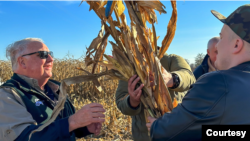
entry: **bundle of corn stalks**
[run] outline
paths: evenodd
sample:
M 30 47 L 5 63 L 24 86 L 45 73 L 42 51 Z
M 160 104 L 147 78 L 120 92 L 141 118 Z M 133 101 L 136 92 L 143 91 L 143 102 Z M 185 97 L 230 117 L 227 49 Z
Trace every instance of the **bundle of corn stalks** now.
M 157 42 L 158 36 L 157 38 L 154 24 L 157 23 L 157 18 L 155 10 L 161 13 L 166 13 L 164 5 L 159 1 L 99 1 L 86 1 L 90 6 L 90 10 L 94 10 L 95 12 L 101 20 L 102 24 L 101 29 L 97 37 L 95 38 L 87 49 L 85 61 L 86 66 L 93 65 L 91 73 L 82 68 L 76 68 L 85 72 L 89 75 L 85 75 L 64 79 L 61 84 L 60 88 L 59 101 L 53 112 L 51 119 L 45 124 L 33 132 L 41 130 L 52 122 L 53 122 L 56 117 L 62 108 L 66 99 L 66 86 L 71 84 L 92 81 L 95 86 L 96 90 L 101 91 L 102 89 L 100 83 L 98 82 L 98 78 L 105 75 L 110 77 L 110 79 L 117 79 L 127 81 L 134 75 L 137 74 L 141 79 L 140 83 L 144 84 L 143 91 L 141 97 L 141 101 L 145 108 L 145 116 L 151 115 L 153 117 L 157 118 L 170 111 L 177 105 L 176 98 L 172 101 L 167 87 L 163 79 L 162 72 L 164 68 L 161 65 L 160 60 L 169 47 L 175 34 L 177 17 L 176 1 L 171 1 L 172 7 L 173 8 L 172 15 L 167 28 L 167 33 L 163 40 L 159 52 L 158 50 Z M 115 42 L 108 42 L 112 45 L 113 51 L 112 50 L 113 57 L 108 55 L 104 54 L 107 44 L 107 40 L 110 35 L 112 36 Z M 127 25 L 126 17 L 124 12 L 126 4 L 130 19 L 130 26 Z M 150 86 L 149 74 L 154 78 L 154 87 Z M 106 71 L 100 73 L 100 66 L 106 66 Z M 147 27 L 146 22 L 148 22 L 152 25 L 152 29 Z M 114 11 L 116 20 L 114 20 L 111 15 Z M 104 55 L 107 60 L 102 59 Z
M 127 81 L 134 75 L 137 74 L 141 79 L 140 83 L 144 83 L 143 92 L 141 97 L 141 101 L 146 109 L 146 115 L 150 114 L 153 117 L 159 117 L 165 113 L 171 111 L 176 104 L 177 101 L 172 102 L 168 89 L 162 77 L 162 69 L 164 69 L 161 65 L 159 61 L 167 50 L 174 36 L 176 28 L 177 13 L 175 1 L 171 1 L 173 9 L 172 16 L 168 25 L 168 30 L 167 34 L 162 42 L 162 46 L 158 52 L 156 31 L 154 25 L 157 21 L 155 10 L 162 14 L 167 12 L 164 10 L 165 6 L 159 1 L 87 1 L 90 6 L 90 10 L 94 10 L 102 22 L 102 27 L 97 37 L 92 41 L 91 45 L 87 48 L 87 52 L 85 62 L 87 66 L 93 63 L 92 73 L 93 75 L 97 68 L 97 73 L 100 72 L 98 66 L 102 65 L 107 67 L 105 74 L 111 76 L 112 79 L 117 79 Z M 116 42 L 108 42 L 112 45 L 113 51 L 112 50 L 113 57 L 104 54 L 107 43 L 107 39 L 110 34 Z M 126 4 L 131 22 L 129 27 L 127 24 L 126 17 L 124 13 L 125 7 L 124 3 Z M 154 87 L 150 86 L 149 74 L 152 74 L 154 78 Z M 152 23 L 152 29 L 147 27 L 146 22 Z M 98 88 L 99 87 L 96 76 L 94 81 Z M 115 14 L 115 20 L 110 16 L 114 12 Z M 103 55 L 108 60 L 106 61 L 103 60 Z M 100 74 L 94 74 L 99 76 Z

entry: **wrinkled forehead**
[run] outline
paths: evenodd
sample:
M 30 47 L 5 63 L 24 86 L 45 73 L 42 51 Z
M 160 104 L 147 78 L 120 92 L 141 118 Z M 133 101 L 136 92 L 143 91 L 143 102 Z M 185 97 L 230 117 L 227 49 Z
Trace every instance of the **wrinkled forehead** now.
M 27 49 L 26 47 L 25 53 L 30 53 L 40 51 L 49 51 L 48 47 L 43 43 L 36 41 L 32 41 L 34 42 L 31 42 L 27 44 Z

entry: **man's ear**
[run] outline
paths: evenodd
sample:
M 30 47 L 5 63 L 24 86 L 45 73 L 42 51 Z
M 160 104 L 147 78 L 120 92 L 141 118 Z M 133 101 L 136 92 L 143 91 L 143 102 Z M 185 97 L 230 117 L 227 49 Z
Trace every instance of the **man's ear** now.
M 244 46 L 244 43 L 242 39 L 239 38 L 235 40 L 235 44 L 233 49 L 233 53 L 236 54 L 240 53 Z
M 209 57 L 210 54 L 209 49 L 207 49 L 207 53 Z
M 17 60 L 19 67 L 24 68 L 22 69 L 26 69 L 26 65 L 25 61 L 23 57 L 19 57 Z

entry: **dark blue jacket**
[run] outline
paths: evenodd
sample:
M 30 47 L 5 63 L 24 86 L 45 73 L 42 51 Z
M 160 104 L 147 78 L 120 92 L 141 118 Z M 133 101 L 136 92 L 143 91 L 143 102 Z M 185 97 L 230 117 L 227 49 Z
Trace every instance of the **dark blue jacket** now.
M 193 73 L 196 79 L 197 81 L 199 77 L 204 74 L 209 72 L 209 68 L 207 60 L 208 60 L 209 56 L 207 55 L 206 55 L 203 60 L 202 64 L 197 67 L 194 71 Z
M 31 125 L 26 128 L 25 129 L 15 140 L 16 141 L 28 141 L 30 133 L 37 128 L 45 123 L 50 118 L 55 105 L 48 98 L 43 96 L 40 92 L 34 89 L 27 83 L 23 80 L 16 74 L 14 72 L 14 74 L 11 79 L 2 85 L 2 87 L 9 87 L 18 93 L 19 95 L 22 99 L 26 107 L 28 112 L 32 115 L 33 119 L 37 122 L 37 125 Z M 87 127 L 83 127 L 75 130 L 71 132 L 69 132 L 69 127 L 68 118 L 75 113 L 75 109 L 69 99 L 67 99 L 64 105 L 64 108 L 54 122 L 52 123 L 41 131 L 39 132 L 35 132 L 32 136 L 30 140 L 31 141 L 75 141 L 76 137 L 80 138 L 85 136 L 91 134 L 88 130 Z M 34 99 L 39 99 L 43 102 L 44 100 L 43 105 L 37 106 L 36 107 Z M 60 83 L 56 81 L 52 80 L 48 80 L 55 84 L 60 85 Z M 59 94 L 59 90 L 57 93 Z
M 170 112 L 172 113 L 166 113 L 161 117 L 154 121 L 151 127 L 150 133 L 152 141 L 193 141 L 202 140 L 202 125 L 250 125 L 250 113 L 249 111 L 250 107 L 249 100 L 250 102 L 250 97 L 249 93 L 250 89 L 249 85 L 250 75 L 250 61 L 234 67 L 227 70 L 215 71 L 202 75 L 190 89 L 183 99 L 181 103 Z

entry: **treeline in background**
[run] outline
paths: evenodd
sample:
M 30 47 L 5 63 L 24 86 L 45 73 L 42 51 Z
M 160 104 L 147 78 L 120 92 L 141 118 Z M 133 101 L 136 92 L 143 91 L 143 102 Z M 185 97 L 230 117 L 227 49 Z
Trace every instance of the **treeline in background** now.
M 185 59 L 186 61 L 190 66 L 193 72 L 200 64 L 201 66 L 201 62 L 202 63 L 204 58 L 206 55 L 207 54 L 200 53 L 199 52 L 195 58 L 195 62 L 193 63 L 189 63 L 191 62 L 187 59 Z

